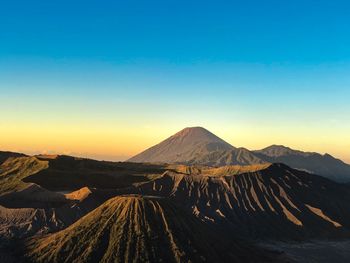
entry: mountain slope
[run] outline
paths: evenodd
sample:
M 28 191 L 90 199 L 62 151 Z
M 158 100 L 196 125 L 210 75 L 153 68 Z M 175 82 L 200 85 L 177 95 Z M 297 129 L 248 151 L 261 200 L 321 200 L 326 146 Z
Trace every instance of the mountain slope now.
M 119 196 L 111 199 L 63 231 L 41 238 L 32 239 L 27 245 L 28 255 L 33 262 L 190 262 L 258 262 L 271 262 L 272 258 L 267 257 L 260 249 L 253 249 L 239 243 L 232 239 L 220 234 L 213 229 L 180 209 L 166 199 L 134 196 Z
M 191 165 L 209 165 L 213 166 L 230 165 L 246 165 L 264 162 L 247 150 L 243 148 L 236 148 L 221 139 L 207 130 L 201 127 L 192 127 L 190 128 L 186 128 L 158 144 L 131 158 L 127 161 L 134 162 L 151 162 L 174 163 L 179 163 Z
M 43 170 L 48 168 L 48 162 L 39 160 L 35 157 L 18 157 L 16 158 L 10 158 L 8 159 L 0 165 L 0 196 L 7 193 L 22 190 L 29 186 L 21 180 L 33 174 L 35 174 Z
M 95 189 L 90 189 L 86 187 L 65 195 L 40 189 L 39 193 L 33 193 L 33 189 L 29 188 L 29 193 L 15 192 L 0 197 L 0 239 L 9 240 L 24 238 L 39 234 L 45 234 L 54 232 L 66 228 L 116 194 L 112 191 L 107 191 Z M 39 188 L 34 188 L 35 192 Z
M 158 144 L 131 158 L 127 161 L 136 162 L 153 162 L 176 163 L 187 162 L 213 151 L 231 150 L 235 148 L 218 137 L 205 129 L 201 127 L 192 127 L 190 128 L 186 128 Z
M 0 165 L 4 162 L 9 158 L 14 157 L 24 157 L 27 155 L 20 153 L 5 151 L 0 151 Z
M 244 148 L 236 148 L 231 150 L 213 151 L 206 154 L 202 156 L 198 156 L 198 157 L 185 163 L 189 165 L 202 165 L 218 167 L 220 166 L 235 165 L 239 165 L 246 166 L 244 165 L 263 164 L 268 163 L 259 158 L 253 154 L 248 150 Z
M 181 204 L 204 221 L 216 223 L 223 226 L 233 228 L 234 232 L 251 237 L 268 238 L 303 239 L 309 237 L 327 237 L 350 236 L 350 192 L 347 186 L 336 183 L 325 178 L 289 168 L 282 164 L 273 164 L 261 170 L 234 175 L 227 175 L 229 171 L 222 171 L 227 176 L 219 176 L 216 171 L 216 176 L 206 176 L 202 174 L 189 175 L 167 171 L 162 177 L 150 182 L 146 183 L 138 187 L 139 194 L 156 195 L 170 198 L 176 203 Z
M 278 145 L 273 145 L 262 150 L 254 151 L 254 154 L 259 158 L 268 162 L 272 162 L 284 163 L 296 169 L 304 170 L 316 174 L 321 175 L 330 179 L 340 182 L 350 182 L 350 165 L 347 164 L 340 160 L 335 158 L 328 154 L 322 155 L 317 153 L 309 152 L 304 152 L 292 149 L 284 146 Z
M 135 183 L 148 181 L 155 176 L 162 174 L 167 168 L 161 165 L 112 162 L 99 161 L 81 158 L 66 156 L 58 156 L 51 158 L 40 156 L 35 157 L 24 157 L 10 158 L 0 165 L 0 196 L 16 191 L 21 191 L 30 186 L 30 183 L 34 183 L 42 187 L 52 191 L 71 191 L 79 189 L 86 186 L 104 189 L 127 187 Z

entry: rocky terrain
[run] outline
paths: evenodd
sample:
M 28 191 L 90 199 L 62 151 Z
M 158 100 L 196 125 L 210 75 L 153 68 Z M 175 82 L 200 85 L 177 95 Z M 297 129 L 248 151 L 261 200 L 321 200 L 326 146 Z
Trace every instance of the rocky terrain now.
M 188 214 L 168 200 L 163 198 L 134 196 L 118 196 L 107 201 L 99 207 L 66 229 L 55 234 L 38 238 L 31 239 L 26 245 L 29 252 L 29 258 L 36 262 L 151 262 L 273 262 L 273 258 L 261 249 L 250 246 L 224 234 L 219 235 L 214 228 L 198 220 L 190 214 Z
M 137 187 L 141 194 L 167 197 L 185 206 L 204 221 L 213 222 L 233 228 L 235 232 L 239 232 L 243 235 L 260 238 L 304 239 L 314 237 L 337 237 L 348 236 L 350 228 L 349 222 L 350 216 L 350 193 L 348 187 L 319 176 L 296 170 L 282 164 L 272 164 L 265 168 L 261 166 L 262 170 L 229 175 L 212 175 L 198 174 L 194 175 L 172 172 L 167 172 L 161 177 Z
M 316 154 L 297 152 L 288 148 L 271 147 L 262 151 L 251 152 L 243 148 L 235 148 L 204 129 L 199 127 L 185 129 L 164 142 L 127 162 L 106 162 L 68 156 L 50 155 L 28 156 L 14 153 L 2 152 L 2 162 L 0 166 L 0 262 L 205 262 L 299 262 L 302 254 L 318 257 L 307 244 L 311 242 L 331 242 L 346 244 L 350 237 L 350 186 L 326 178 L 301 167 L 292 168 L 284 163 L 274 163 L 281 158 L 298 155 L 308 159 Z M 334 254 L 327 258 L 348 258 L 345 254 L 339 256 L 339 250 L 333 249 Z M 323 247 L 318 245 L 311 248 L 315 250 Z M 148 162 L 148 158 L 153 158 L 153 163 Z

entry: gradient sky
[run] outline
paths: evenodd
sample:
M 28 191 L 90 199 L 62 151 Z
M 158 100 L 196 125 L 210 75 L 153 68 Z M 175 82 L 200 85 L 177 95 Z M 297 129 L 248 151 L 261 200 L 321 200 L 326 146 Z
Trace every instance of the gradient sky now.
M 122 160 L 154 144 L 187 126 L 203 126 L 235 146 L 243 146 L 253 150 L 272 144 L 281 144 L 307 151 L 327 152 L 350 163 L 350 1 L 300 1 L 131 1 L 55 1 L 2 1 L 0 11 L 0 149 L 36 153 L 65 153 L 103 159 Z

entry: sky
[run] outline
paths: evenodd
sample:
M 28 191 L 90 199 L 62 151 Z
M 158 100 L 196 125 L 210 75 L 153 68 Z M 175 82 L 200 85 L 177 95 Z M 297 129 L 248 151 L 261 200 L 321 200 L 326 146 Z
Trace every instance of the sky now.
M 185 127 L 202 126 L 235 146 L 258 149 L 274 144 L 282 144 L 297 149 L 331 154 L 350 163 L 350 1 L 300 1 L 220 1 L 159 1 L 96 1 L 80 0 L 22 1 L 2 1 L 0 11 L 0 150 L 20 151 L 31 154 L 44 153 L 57 153 L 111 160 L 123 160 L 157 143 Z

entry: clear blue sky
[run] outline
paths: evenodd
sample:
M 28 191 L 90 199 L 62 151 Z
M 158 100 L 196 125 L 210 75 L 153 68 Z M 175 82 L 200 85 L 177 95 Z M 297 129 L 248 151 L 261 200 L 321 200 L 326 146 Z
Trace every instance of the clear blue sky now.
M 125 139 L 116 140 L 111 145 L 117 150 L 107 149 L 109 156 L 128 156 L 185 126 L 203 125 L 235 145 L 257 148 L 273 142 L 310 150 L 329 152 L 350 161 L 350 27 L 350 1 L 118 1 L 13 1 L 1 2 L 0 15 L 0 105 L 2 116 L 0 147 L 22 149 L 28 151 L 69 151 L 91 155 L 95 148 L 106 143 L 98 139 L 91 147 L 81 148 L 67 145 L 63 148 L 49 144 L 55 136 L 83 136 L 78 127 L 95 131 L 83 135 L 93 142 L 95 137 L 115 138 L 132 137 L 135 145 L 126 150 Z M 25 136 L 12 134 L 15 129 L 27 131 Z M 48 137 L 46 144 L 38 144 L 39 138 Z M 131 131 L 138 130 L 147 135 L 139 136 Z M 33 144 L 16 145 L 32 139 Z M 98 150 L 102 156 L 104 150 L 102 146 Z M 52 131 L 62 130 L 58 135 Z

